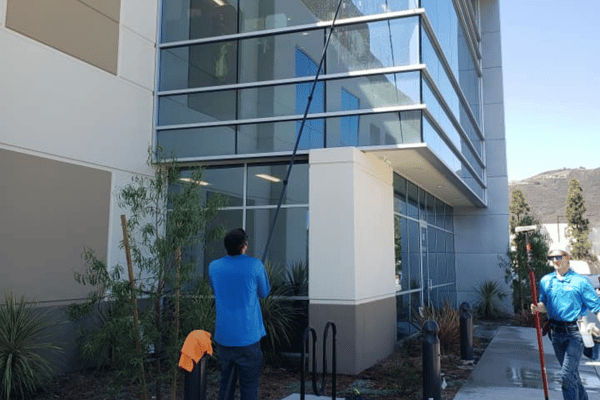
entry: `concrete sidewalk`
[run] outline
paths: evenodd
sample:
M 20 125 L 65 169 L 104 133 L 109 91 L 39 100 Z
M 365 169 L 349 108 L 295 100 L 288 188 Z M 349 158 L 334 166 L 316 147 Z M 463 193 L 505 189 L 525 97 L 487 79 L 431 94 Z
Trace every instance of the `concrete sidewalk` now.
M 498 328 L 494 337 L 481 358 L 477 363 L 469 378 L 456 395 L 454 400 L 492 399 L 493 400 L 544 399 L 544 395 L 536 333 L 535 328 L 530 328 L 503 326 Z M 560 368 L 550 341 L 547 336 L 543 338 L 543 343 L 550 399 L 558 400 L 563 399 L 559 379 Z M 583 355 L 580 366 L 580 374 L 590 399 L 600 398 L 600 380 L 597 375 L 594 366 L 600 374 L 600 362 L 592 362 Z

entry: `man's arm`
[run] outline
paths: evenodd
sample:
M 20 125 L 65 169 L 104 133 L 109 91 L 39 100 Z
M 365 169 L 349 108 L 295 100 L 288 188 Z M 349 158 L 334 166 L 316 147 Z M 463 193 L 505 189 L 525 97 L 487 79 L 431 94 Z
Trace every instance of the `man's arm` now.
M 258 294 L 259 298 L 265 298 L 269 295 L 270 289 L 270 285 L 266 270 L 263 264 L 258 260 L 259 265 L 258 268 L 259 271 L 257 279 L 258 283 Z

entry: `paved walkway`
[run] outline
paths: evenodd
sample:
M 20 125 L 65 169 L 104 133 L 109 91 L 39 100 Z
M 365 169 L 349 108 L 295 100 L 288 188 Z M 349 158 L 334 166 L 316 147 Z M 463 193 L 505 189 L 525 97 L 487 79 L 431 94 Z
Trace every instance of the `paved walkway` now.
M 498 328 L 493 339 L 472 372 L 470 378 L 461 388 L 454 400 L 494 399 L 492 400 L 544 399 L 544 395 L 536 333 L 535 328 L 530 328 L 503 326 Z M 543 339 L 544 352 L 549 390 L 549 398 L 553 400 L 563 399 L 559 379 L 560 367 L 554 353 L 550 341 L 546 335 Z M 600 374 L 600 362 L 592 362 L 584 356 L 580 365 L 580 374 L 590 399 L 600 399 L 600 380 L 596 374 L 595 367 Z

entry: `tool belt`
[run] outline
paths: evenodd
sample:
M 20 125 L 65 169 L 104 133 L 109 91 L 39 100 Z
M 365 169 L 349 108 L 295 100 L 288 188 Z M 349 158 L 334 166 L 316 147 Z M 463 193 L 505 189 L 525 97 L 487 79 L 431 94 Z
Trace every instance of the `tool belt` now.
M 550 319 L 551 320 L 547 321 L 543 328 L 543 335 L 550 333 L 551 335 L 551 330 L 555 332 L 572 332 L 578 330 L 577 321 L 562 321 Z

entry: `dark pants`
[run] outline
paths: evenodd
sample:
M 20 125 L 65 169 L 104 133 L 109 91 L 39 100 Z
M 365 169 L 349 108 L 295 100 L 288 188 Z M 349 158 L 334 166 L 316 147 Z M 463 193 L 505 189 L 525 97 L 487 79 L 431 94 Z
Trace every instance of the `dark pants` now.
M 239 347 L 233 347 L 217 345 L 221 367 L 221 374 L 219 400 L 233 400 L 236 386 L 237 379 L 239 379 L 240 385 L 240 394 L 241 400 L 258 400 L 258 388 L 262 365 L 263 357 L 259 342 L 251 345 Z M 230 376 L 233 372 L 234 365 L 237 365 L 237 377 L 235 377 L 227 399 L 225 398 Z
M 572 327 L 563 327 L 552 330 L 552 342 L 555 353 L 561 366 L 561 379 L 563 396 L 564 400 L 588 400 L 587 394 L 580 378 L 578 369 L 583 350 L 583 343 L 581 335 L 578 330 L 576 325 Z

